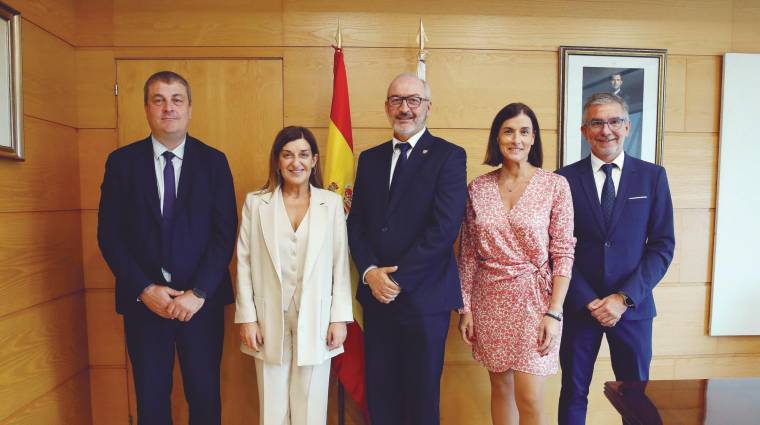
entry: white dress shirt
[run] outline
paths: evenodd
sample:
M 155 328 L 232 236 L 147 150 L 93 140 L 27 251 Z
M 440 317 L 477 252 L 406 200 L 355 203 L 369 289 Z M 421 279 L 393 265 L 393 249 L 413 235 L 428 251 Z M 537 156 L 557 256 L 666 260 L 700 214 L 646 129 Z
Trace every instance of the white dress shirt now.
M 167 148 L 151 135 L 154 157 L 154 162 L 159 199 L 159 205 L 163 215 L 164 183 L 163 171 L 166 161 L 162 154 L 168 150 Z M 185 147 L 185 140 L 171 152 L 175 155 L 172 159 L 172 164 L 174 168 L 175 184 L 175 194 L 177 194 Z M 171 282 L 171 274 L 162 267 L 162 274 L 167 282 Z
M 596 187 L 598 198 L 601 204 L 601 195 L 606 175 L 602 168 L 605 162 L 597 157 L 592 152 L 590 156 L 592 170 Z M 611 163 L 617 166 L 612 168 L 612 178 L 614 185 L 615 193 L 617 196 L 625 155 L 623 151 L 616 157 Z
M 400 143 L 405 143 L 393 137 L 392 144 L 393 150 L 391 162 L 391 169 L 389 181 L 389 187 L 390 187 L 397 162 L 400 155 L 401 150 L 395 147 Z M 415 134 L 408 139 L 406 143 L 409 143 L 410 147 L 406 154 L 408 159 L 410 155 L 416 144 L 422 136 L 426 130 L 426 126 L 421 131 Z
M 309 231 L 309 212 L 308 209 L 297 229 L 294 231 L 284 203 L 284 198 L 280 195 L 280 205 L 276 205 L 276 228 L 278 251 L 283 286 L 282 291 L 282 310 L 286 312 L 292 301 L 299 310 L 307 247 Z

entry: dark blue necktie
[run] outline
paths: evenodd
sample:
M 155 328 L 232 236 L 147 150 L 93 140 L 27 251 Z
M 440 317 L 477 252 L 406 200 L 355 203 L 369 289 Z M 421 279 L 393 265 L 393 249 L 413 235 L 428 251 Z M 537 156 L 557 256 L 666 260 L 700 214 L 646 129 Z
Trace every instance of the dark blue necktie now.
M 162 265 L 167 271 L 171 271 L 170 267 L 171 261 L 171 252 L 173 221 L 173 211 L 176 198 L 175 181 L 175 174 L 172 160 L 175 156 L 171 151 L 165 151 L 162 155 L 165 159 L 165 163 L 163 171 L 163 201 L 161 231 L 162 233 Z
M 616 165 L 614 164 L 605 164 L 601 167 L 606 176 L 602 189 L 601 198 L 601 205 L 605 220 L 606 225 L 609 227 L 612 216 L 615 200 L 615 188 L 612 176 L 612 172 Z
M 400 149 L 400 154 L 397 160 L 393 173 L 390 189 L 390 193 L 393 194 L 394 190 L 400 185 L 399 181 L 403 172 L 405 163 L 407 162 L 407 154 L 411 146 L 408 142 L 404 142 L 396 144 L 395 149 Z

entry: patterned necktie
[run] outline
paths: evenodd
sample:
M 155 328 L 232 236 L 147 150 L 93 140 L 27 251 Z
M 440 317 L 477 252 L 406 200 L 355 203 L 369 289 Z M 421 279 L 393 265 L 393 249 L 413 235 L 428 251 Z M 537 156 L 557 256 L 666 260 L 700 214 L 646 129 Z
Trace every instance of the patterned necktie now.
M 393 194 L 394 192 L 400 184 L 398 182 L 402 173 L 403 173 L 404 166 L 407 161 L 407 154 L 411 146 L 408 142 L 403 142 L 397 144 L 395 148 L 400 150 L 400 154 L 397 160 L 394 170 L 390 189 L 390 193 Z
M 605 222 L 609 227 L 616 196 L 614 183 L 612 177 L 612 172 L 616 165 L 614 164 L 605 164 L 601 167 L 606 176 L 602 189 L 601 198 L 601 205 L 605 220 Z
M 176 198 L 175 179 L 175 174 L 172 160 L 175 156 L 171 151 L 165 151 L 162 155 L 165 159 L 165 165 L 163 171 L 163 201 L 161 230 L 162 238 L 162 247 L 161 251 L 162 257 L 162 265 L 167 271 L 171 271 L 170 267 L 171 261 L 171 250 L 173 219 L 173 211 Z

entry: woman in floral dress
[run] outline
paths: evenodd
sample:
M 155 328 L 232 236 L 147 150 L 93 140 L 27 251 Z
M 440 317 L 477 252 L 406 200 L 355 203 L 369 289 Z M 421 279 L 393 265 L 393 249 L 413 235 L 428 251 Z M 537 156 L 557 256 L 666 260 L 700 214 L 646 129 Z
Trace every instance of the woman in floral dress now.
M 464 305 L 460 312 L 460 331 L 466 344 L 472 345 L 474 358 L 488 369 L 491 382 L 491 409 L 493 424 L 546 424 L 546 414 L 542 411 L 544 387 L 547 375 L 557 373 L 563 302 L 568 288 L 574 255 L 573 218 L 572 199 L 568 183 L 562 176 L 543 170 L 540 129 L 534 112 L 525 104 L 513 103 L 503 108 L 496 116 L 491 127 L 485 164 L 502 167 L 474 179 L 469 186 L 469 197 L 460 240 L 459 264 Z

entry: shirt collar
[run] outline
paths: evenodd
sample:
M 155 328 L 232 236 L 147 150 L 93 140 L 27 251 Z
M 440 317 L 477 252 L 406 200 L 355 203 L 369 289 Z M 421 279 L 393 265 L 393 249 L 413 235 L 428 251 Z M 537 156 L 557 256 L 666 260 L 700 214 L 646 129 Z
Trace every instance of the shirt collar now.
M 168 149 L 162 144 L 152 135 L 151 136 L 152 144 L 153 148 L 154 158 L 157 159 Z M 184 156 L 186 137 L 179 146 L 177 146 L 172 152 L 176 157 L 182 160 Z
M 606 163 L 597 157 L 591 152 L 590 156 L 592 171 L 596 172 L 600 171 L 601 167 Z M 624 161 L 625 154 L 623 150 L 611 163 L 615 164 L 622 173 Z
M 409 138 L 406 142 L 410 145 L 411 149 L 413 149 L 414 148 L 416 144 L 428 128 L 424 127 L 420 130 L 420 131 Z M 394 137 L 392 141 L 392 144 L 394 151 L 398 143 L 404 143 Z

